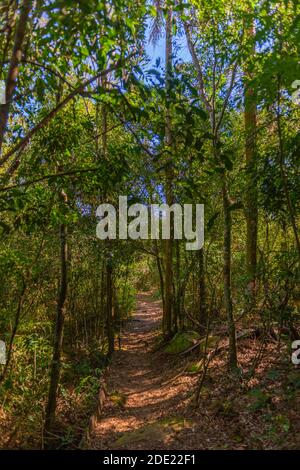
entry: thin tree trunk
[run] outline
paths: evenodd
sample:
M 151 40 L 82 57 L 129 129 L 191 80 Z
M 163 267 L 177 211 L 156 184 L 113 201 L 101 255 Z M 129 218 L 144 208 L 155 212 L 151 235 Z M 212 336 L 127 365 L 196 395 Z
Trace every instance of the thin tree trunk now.
M 223 267 L 224 289 L 224 300 L 227 317 L 229 341 L 229 358 L 228 362 L 229 368 L 233 371 L 237 369 L 237 360 L 236 337 L 235 323 L 234 322 L 232 301 L 231 284 L 231 236 L 232 224 L 229 198 L 226 179 L 224 174 L 222 192 L 224 219 L 224 234 L 223 257 Z
M 61 273 L 58 299 L 57 302 L 57 314 L 56 318 L 54 342 L 52 363 L 51 367 L 49 391 L 45 417 L 45 432 L 49 432 L 53 426 L 55 421 L 55 414 L 57 399 L 57 393 L 59 384 L 61 365 L 61 357 L 63 341 L 63 333 L 66 304 L 68 283 L 68 253 L 67 230 L 66 224 L 60 224 L 60 269 Z M 64 205 L 67 203 L 67 196 L 63 190 L 61 193 Z
M 247 187 L 245 199 L 246 227 L 247 225 L 246 240 L 246 248 L 247 270 L 249 283 L 248 288 L 250 299 L 250 304 L 255 306 L 256 278 L 257 256 L 257 234 L 258 218 L 256 164 L 256 102 L 253 89 L 246 82 L 251 79 L 251 73 L 246 70 L 245 73 L 246 79 L 244 95 L 244 110 L 245 132 L 245 151 L 247 179 Z M 252 21 L 251 27 L 247 29 L 248 38 L 253 40 L 254 32 L 254 26 Z M 250 52 L 255 53 L 255 45 L 253 45 Z
M 108 357 L 110 358 L 114 351 L 114 336 L 113 313 L 113 299 L 112 276 L 112 260 L 109 252 L 108 259 L 106 265 L 106 300 L 107 298 L 106 307 L 106 325 L 107 329 L 108 347 Z
M 15 336 L 17 332 L 19 325 L 20 318 L 22 307 L 23 302 L 26 289 L 26 285 L 24 280 L 23 279 L 23 284 L 20 295 L 18 300 L 18 304 L 13 328 L 11 335 L 7 352 L 7 356 L 5 365 L 2 373 L 0 377 L 0 383 L 5 379 L 7 372 L 9 368 L 12 355 L 13 345 Z
M 110 358 L 114 351 L 114 330 L 113 307 L 113 294 L 112 271 L 112 245 L 113 241 L 107 238 L 106 243 L 106 323 L 108 346 L 108 358 Z M 101 109 L 102 123 L 101 122 L 102 130 L 102 145 L 101 154 L 104 159 L 107 159 L 107 120 L 108 118 L 107 107 L 104 103 Z M 105 77 L 103 77 L 101 81 L 102 83 L 102 87 L 105 89 L 107 85 Z
M 16 85 L 19 71 L 19 65 L 22 58 L 27 25 L 29 19 L 29 15 L 32 7 L 32 0 L 24 0 L 21 8 L 19 20 L 16 27 L 16 31 L 13 50 L 6 81 L 5 103 L 0 106 L 0 156 L 4 140 L 9 114 L 9 109 Z
M 158 271 L 159 275 L 160 285 L 161 294 L 163 307 L 163 312 L 165 312 L 165 300 L 164 281 L 163 274 L 160 257 L 159 256 L 159 252 L 157 240 L 155 238 L 154 242 L 155 244 L 156 258 Z
M 222 192 L 224 219 L 223 255 L 223 269 L 224 291 L 224 299 L 227 318 L 229 341 L 229 367 L 232 371 L 237 368 L 237 361 L 236 338 L 235 326 L 233 314 L 231 287 L 231 220 L 230 203 L 226 178 L 226 174 L 224 173 L 222 185 Z M 206 110 L 210 118 L 211 129 L 214 136 L 213 148 L 215 160 L 219 164 L 221 160 L 217 150 L 218 133 L 222 120 L 224 112 L 220 118 L 216 126 L 215 105 L 215 98 L 216 94 L 215 85 L 215 76 L 213 79 L 212 105 L 208 100 L 205 91 L 204 79 L 201 62 L 198 59 L 195 47 L 192 39 L 192 35 L 190 26 L 187 22 L 183 22 L 189 50 L 192 57 L 194 66 L 196 70 L 198 83 L 199 95 Z M 235 74 L 233 69 L 232 78 L 228 94 L 228 99 L 232 90 Z
M 174 295 L 175 299 L 173 309 L 174 310 L 172 324 L 172 329 L 175 334 L 178 330 L 178 327 L 180 315 L 180 249 L 179 240 L 177 239 L 175 243 L 176 253 L 176 272 L 174 288 Z
M 173 194 L 172 187 L 173 181 L 172 160 L 170 155 L 172 144 L 171 122 L 170 109 L 170 94 L 172 67 L 172 9 L 169 8 L 166 21 L 166 42 L 165 46 L 166 54 L 166 120 L 165 141 L 168 151 L 168 155 L 166 165 L 166 202 L 170 207 L 173 202 Z M 172 332 L 173 281 L 173 276 L 172 257 L 173 251 L 172 228 L 171 229 L 170 239 L 165 240 L 165 305 L 164 334 L 167 338 L 171 336 Z M 173 221 L 171 216 L 170 222 L 172 227 Z
M 202 334 L 206 331 L 207 317 L 206 293 L 205 273 L 204 252 L 204 248 L 199 249 L 199 320 L 201 331 Z
M 114 315 L 113 319 L 114 329 L 117 333 L 118 337 L 118 347 L 120 351 L 121 349 L 121 313 L 119 304 L 118 300 L 117 291 L 115 287 L 113 290 L 113 311 Z

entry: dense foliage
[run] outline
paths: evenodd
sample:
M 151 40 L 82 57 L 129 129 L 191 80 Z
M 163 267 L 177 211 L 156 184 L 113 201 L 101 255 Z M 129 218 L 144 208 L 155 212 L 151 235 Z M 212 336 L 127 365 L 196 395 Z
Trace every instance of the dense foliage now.
M 225 327 L 229 337 L 228 366 L 232 374 L 242 376 L 237 349 L 236 328 L 254 328 L 259 335 L 285 341 L 290 352 L 291 340 L 299 339 L 299 221 L 300 79 L 299 48 L 300 42 L 299 3 L 295 0 L 184 1 L 146 2 L 142 0 L 2 0 L 0 8 L 0 78 L 5 84 L 5 100 L 0 106 L 0 300 L 0 339 L 6 342 L 7 362 L 0 366 L 0 399 L 4 446 L 40 447 L 55 437 L 55 447 L 78 446 L 90 413 L 101 375 L 121 337 L 123 325 L 135 307 L 135 292 L 146 287 L 161 297 L 163 307 L 162 344 L 186 330 L 195 330 L 205 338 L 217 327 Z M 185 251 L 185 240 L 97 240 L 96 235 L 96 208 L 102 201 L 118 205 L 118 195 L 127 195 L 129 203 L 205 203 L 205 246 L 199 251 Z M 153 43 L 166 48 L 166 52 L 150 58 Z M 201 379 L 195 395 L 199 401 L 202 384 Z

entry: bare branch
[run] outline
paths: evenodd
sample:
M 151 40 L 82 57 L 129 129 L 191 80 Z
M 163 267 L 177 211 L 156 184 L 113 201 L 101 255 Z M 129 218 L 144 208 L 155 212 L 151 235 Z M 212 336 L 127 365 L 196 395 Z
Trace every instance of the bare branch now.
M 217 133 L 221 125 L 224 115 L 226 109 L 228 104 L 229 99 L 231 95 L 235 80 L 237 69 L 238 63 L 238 59 L 235 60 L 232 70 L 230 83 L 223 104 L 222 108 L 216 127 L 215 131 L 217 135 Z
M 205 91 L 204 81 L 202 67 L 196 53 L 195 46 L 192 40 L 190 26 L 185 20 L 183 23 L 187 41 L 189 51 L 192 57 L 193 63 L 196 69 L 200 95 L 207 112 L 211 117 L 212 108 L 210 103 L 207 98 Z

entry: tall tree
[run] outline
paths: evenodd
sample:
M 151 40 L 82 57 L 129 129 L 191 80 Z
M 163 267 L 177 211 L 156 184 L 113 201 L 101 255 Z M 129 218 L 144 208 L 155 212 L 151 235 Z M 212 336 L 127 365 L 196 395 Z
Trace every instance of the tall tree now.
M 6 80 L 5 97 L 5 103 L 0 105 L 0 156 L 1 153 L 9 116 L 9 110 L 16 86 L 20 63 L 23 57 L 24 46 L 26 37 L 26 32 L 28 28 L 29 17 L 32 6 L 32 0 L 24 0 L 20 9 L 20 15 L 17 23 L 13 48 Z
M 173 179 L 172 156 L 172 139 L 171 106 L 171 99 L 170 95 L 171 91 L 172 69 L 172 7 L 168 6 L 165 30 L 165 64 L 166 86 L 166 114 L 165 137 L 165 142 L 167 153 L 165 178 L 166 182 L 165 184 L 166 202 L 170 207 L 173 203 Z M 170 337 L 172 330 L 173 306 L 173 264 L 172 260 L 173 254 L 173 238 L 172 227 L 169 239 L 165 240 L 165 281 L 164 285 L 165 291 L 165 320 L 164 318 L 165 336 Z M 171 220 L 171 228 L 172 226 L 172 218 Z
M 221 154 L 221 142 L 220 131 L 224 116 L 233 87 L 236 74 L 237 64 L 236 60 L 231 66 L 231 74 L 225 96 L 221 106 L 221 111 L 217 114 L 217 108 L 218 104 L 217 99 L 217 85 L 220 81 L 216 75 L 216 71 L 218 58 L 217 49 L 215 38 L 216 21 L 213 17 L 210 22 L 213 39 L 213 53 L 212 51 L 213 71 L 210 86 L 212 91 L 211 94 L 211 99 L 208 98 L 209 94 L 206 89 L 203 69 L 201 61 L 198 56 L 193 36 L 193 28 L 190 21 L 184 18 L 183 22 L 188 46 L 196 73 L 199 96 L 209 117 L 210 126 L 212 137 L 212 143 L 214 159 L 214 163 L 222 169 L 222 178 L 220 182 L 222 194 L 224 230 L 223 235 L 223 277 L 224 301 L 227 318 L 229 342 L 229 357 L 228 364 L 230 369 L 234 371 L 237 367 L 236 333 L 233 312 L 231 280 L 231 269 L 232 247 L 231 248 L 232 226 L 231 203 L 228 186 L 228 175 Z M 197 13 L 195 10 L 195 15 L 197 18 Z
M 60 380 L 61 362 L 61 358 L 63 343 L 64 321 L 65 319 L 68 281 L 68 252 L 67 229 L 66 223 L 62 223 L 60 226 L 60 274 L 59 289 L 57 303 L 57 312 L 56 316 L 54 337 L 53 354 L 51 367 L 49 388 L 47 405 L 45 415 L 45 429 L 46 433 L 50 433 L 55 421 L 55 415 L 57 400 L 57 394 Z M 68 200 L 66 194 L 62 189 L 61 194 L 62 205 L 66 205 Z
M 65 221 L 60 224 L 59 232 L 60 238 L 60 274 L 56 313 L 52 362 L 51 365 L 48 398 L 45 415 L 45 430 L 46 434 L 49 434 L 55 422 L 55 415 L 57 400 L 57 396 L 60 379 L 61 367 L 61 358 L 63 345 L 64 325 L 65 319 L 68 284 L 68 231 L 66 222 Z M 61 200 L 61 204 L 63 211 L 68 202 L 68 198 L 64 189 L 60 189 L 59 199 Z M 59 103 L 63 89 L 61 81 L 60 81 L 56 98 L 57 103 Z M 58 168 L 59 172 L 63 168 Z
M 245 200 L 246 224 L 247 228 L 246 235 L 246 249 L 248 280 L 248 294 L 250 298 L 250 304 L 254 305 L 256 285 L 257 245 L 257 235 L 258 215 L 257 198 L 256 145 L 256 103 L 255 92 L 252 84 L 253 76 L 251 69 L 255 53 L 255 40 L 254 21 L 252 12 L 247 11 L 247 15 L 245 19 L 245 31 L 248 55 L 249 58 L 245 66 L 244 76 L 244 110 L 245 132 L 245 153 L 246 163 L 247 185 Z

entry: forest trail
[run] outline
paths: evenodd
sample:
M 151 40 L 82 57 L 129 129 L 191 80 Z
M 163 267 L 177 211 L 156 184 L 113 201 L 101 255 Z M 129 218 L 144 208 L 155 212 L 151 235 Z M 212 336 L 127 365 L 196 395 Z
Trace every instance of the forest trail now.
M 160 352 L 153 353 L 152 349 L 158 333 L 162 315 L 160 301 L 154 301 L 149 293 L 138 294 L 138 299 L 136 312 L 132 319 L 127 323 L 122 335 L 122 345 L 121 350 L 114 353 L 107 383 L 111 398 L 107 400 L 91 441 L 91 448 L 98 449 L 114 449 L 118 448 L 127 449 L 162 449 L 189 448 L 184 442 L 193 429 L 191 420 L 185 418 L 182 408 L 182 392 L 185 384 L 181 379 L 179 384 L 176 378 L 178 372 L 173 358 L 167 357 Z M 180 446 L 179 437 L 183 438 Z
M 187 368 L 193 358 L 171 354 L 167 354 L 161 349 L 155 352 L 154 346 L 160 331 L 162 315 L 161 302 L 153 299 L 151 293 L 138 294 L 137 308 L 133 318 L 127 322 L 122 335 L 122 348 L 114 353 L 106 381 L 109 394 L 101 414 L 89 439 L 88 448 L 102 450 L 126 449 L 161 450 L 229 449 L 278 448 L 278 444 L 274 443 L 264 420 L 264 414 L 251 411 L 249 397 L 232 377 L 224 374 L 226 369 L 227 351 L 222 351 L 213 359 L 203 392 L 203 400 L 196 410 L 193 405 L 192 399 L 200 374 L 189 374 Z M 240 365 L 247 371 L 260 350 L 260 342 L 247 338 L 238 343 Z M 262 360 L 253 383 L 253 387 L 266 376 L 267 360 Z M 295 433 L 291 432 L 288 436 L 284 434 L 285 446 L 293 446 Z M 279 389 L 270 388 L 268 393 L 279 396 L 280 385 L 273 381 L 271 386 Z M 277 414 L 288 413 L 284 400 L 277 408 Z M 298 423 L 298 413 L 291 411 L 289 417 L 291 423 Z M 274 344 L 270 343 L 265 359 L 271 354 L 274 358 Z

